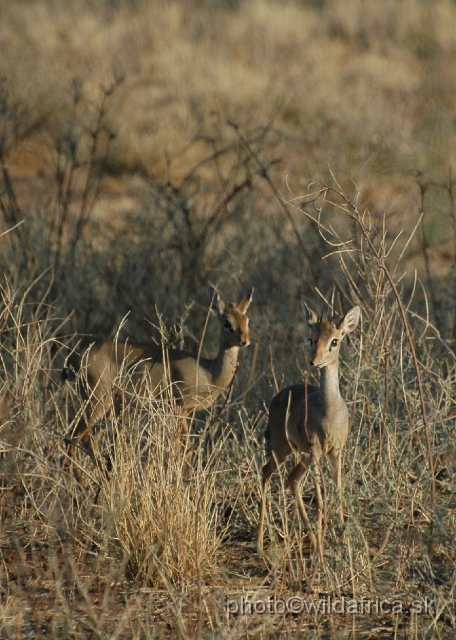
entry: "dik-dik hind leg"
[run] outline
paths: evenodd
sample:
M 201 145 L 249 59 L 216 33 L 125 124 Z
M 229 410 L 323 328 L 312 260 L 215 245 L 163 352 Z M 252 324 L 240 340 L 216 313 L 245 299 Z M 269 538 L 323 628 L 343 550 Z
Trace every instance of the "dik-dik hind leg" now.
M 321 493 L 320 480 L 319 457 L 316 455 L 305 455 L 292 471 L 289 477 L 289 482 L 295 498 L 302 521 L 310 539 L 313 551 L 317 552 L 321 561 L 323 558 L 322 519 L 323 513 L 323 501 Z M 310 468 L 313 478 L 316 498 L 317 512 L 317 536 L 313 533 L 301 494 L 301 483 L 303 475 Z
M 286 439 L 282 441 L 274 441 L 268 440 L 269 456 L 269 460 L 262 468 L 261 491 L 261 497 L 259 507 L 259 521 L 256 538 L 256 546 L 259 553 L 263 553 L 264 525 L 267 493 L 272 475 L 281 464 L 285 461 L 292 451 Z M 269 425 L 266 434 L 270 429 Z
M 277 468 L 277 463 L 275 458 L 272 455 L 268 462 L 264 466 L 262 470 L 261 491 L 261 496 L 259 508 L 259 520 L 256 538 L 256 546 L 259 553 L 263 553 L 264 523 L 267 491 L 270 483 L 271 476 Z
M 312 455 L 312 472 L 316 496 L 317 510 L 317 550 L 320 561 L 323 561 L 323 534 L 322 525 L 324 505 L 321 493 L 321 489 L 320 482 L 321 478 L 320 473 L 321 472 L 320 457 L 316 455 Z
M 309 518 L 303 502 L 301 491 L 301 483 L 304 473 L 308 470 L 308 466 L 302 459 L 294 468 L 290 474 L 288 479 L 298 508 L 299 513 L 314 551 L 319 548 L 318 540 L 312 530 Z

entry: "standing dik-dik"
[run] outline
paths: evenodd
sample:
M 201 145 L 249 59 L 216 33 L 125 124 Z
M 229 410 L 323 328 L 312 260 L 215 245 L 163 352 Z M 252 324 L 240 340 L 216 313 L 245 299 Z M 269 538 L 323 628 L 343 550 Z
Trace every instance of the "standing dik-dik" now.
M 246 313 L 252 298 L 253 290 L 238 304 L 226 306 L 215 289 L 210 287 L 212 310 L 217 316 L 221 326 L 219 351 L 214 359 L 205 358 L 196 353 L 176 349 L 164 350 L 153 344 L 133 344 L 108 341 L 99 346 L 93 346 L 84 354 L 80 365 L 84 386 L 88 397 L 91 412 L 88 420 L 82 419 L 76 428 L 73 439 L 68 448 L 68 456 L 73 457 L 78 442 L 92 452 L 90 437 L 92 428 L 113 406 L 113 383 L 119 371 L 129 371 L 132 386 L 126 389 L 127 394 L 146 385 L 154 397 L 166 391 L 173 396 L 182 416 L 184 429 L 188 428 L 186 418 L 191 412 L 209 408 L 232 381 L 236 370 L 239 348 L 249 345 L 249 320 Z
M 317 467 L 324 456 L 328 456 L 338 496 L 340 515 L 343 519 L 342 499 L 341 456 L 349 432 L 349 415 L 346 403 L 340 394 L 338 368 L 340 343 L 344 336 L 355 329 L 360 317 L 360 308 L 356 305 L 337 324 L 332 320 L 325 320 L 314 313 L 307 306 L 307 324 L 311 331 L 309 342 L 311 353 L 310 364 L 320 369 L 320 386 L 297 384 L 283 389 L 272 399 L 269 409 L 269 418 L 266 434 L 267 448 L 270 457 L 262 472 L 262 490 L 257 538 L 257 548 L 262 553 L 266 495 L 272 474 L 293 451 L 301 453 L 301 460 L 289 474 L 289 481 L 301 517 L 314 549 L 322 556 L 322 543 L 321 536 L 323 504 Z M 308 516 L 301 496 L 300 483 L 306 470 L 312 464 L 317 506 L 317 538 L 312 531 Z

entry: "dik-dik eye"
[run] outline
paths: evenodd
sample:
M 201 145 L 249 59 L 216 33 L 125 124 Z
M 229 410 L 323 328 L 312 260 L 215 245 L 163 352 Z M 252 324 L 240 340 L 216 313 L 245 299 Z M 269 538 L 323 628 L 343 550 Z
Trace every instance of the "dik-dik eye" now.
M 224 325 L 225 329 L 230 330 L 228 331 L 234 332 L 234 328 L 230 320 L 225 320 Z
M 334 338 L 335 339 L 332 339 L 331 343 L 331 347 L 333 348 L 337 347 L 338 343 L 338 339 Z

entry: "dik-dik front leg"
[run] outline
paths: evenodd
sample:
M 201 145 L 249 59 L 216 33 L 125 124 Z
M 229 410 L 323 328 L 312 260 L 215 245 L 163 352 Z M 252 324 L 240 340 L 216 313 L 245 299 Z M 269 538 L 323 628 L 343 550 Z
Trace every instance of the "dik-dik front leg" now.
M 67 447 L 67 455 L 73 465 L 73 471 L 77 481 L 82 485 L 83 479 L 82 473 L 76 461 L 78 449 L 82 449 L 91 457 L 94 462 L 96 461 L 92 439 L 95 425 L 99 422 L 108 411 L 112 404 L 112 399 L 106 395 L 102 398 L 98 398 L 92 408 L 89 420 L 84 414 L 79 420 L 73 432 Z
M 343 498 L 342 495 L 342 453 L 341 449 L 333 448 L 328 454 L 328 458 L 330 465 L 332 477 L 334 483 L 336 487 L 339 514 L 342 524 L 344 521 Z

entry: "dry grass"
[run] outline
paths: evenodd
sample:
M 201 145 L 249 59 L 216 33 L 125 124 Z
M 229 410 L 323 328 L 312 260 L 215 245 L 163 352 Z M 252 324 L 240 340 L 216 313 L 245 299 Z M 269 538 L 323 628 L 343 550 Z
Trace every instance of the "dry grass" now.
M 405 177 L 421 170 L 439 179 L 454 162 L 452 106 L 456 89 L 454 77 L 456 19 L 452 0 L 440 0 L 431 5 L 415 1 L 381 3 L 367 2 L 322 3 L 320 12 L 307 3 L 243 2 L 236 11 L 181 2 L 121 3 L 114 9 L 76 0 L 61 6 L 43 2 L 5 4 L 0 35 L 3 57 L 3 77 L 14 84 L 11 89 L 16 99 L 25 101 L 30 110 L 30 120 L 36 119 L 52 138 L 60 135 L 71 112 L 71 84 L 80 80 L 86 101 L 98 101 L 99 86 L 109 86 L 114 78 L 126 77 L 108 117 L 116 133 L 114 164 L 123 171 L 145 167 L 150 174 L 161 177 L 170 169 L 177 179 L 206 154 L 209 139 L 229 139 L 229 132 L 222 125 L 228 118 L 245 126 L 262 125 L 276 112 L 275 124 L 285 135 L 287 174 L 301 184 L 326 176 L 328 162 L 339 177 L 355 180 L 376 207 L 396 212 L 410 207 L 413 182 Z
M 0 637 L 180 638 L 414 638 L 455 636 L 455 432 L 456 228 L 454 134 L 456 9 L 451 0 L 387 2 L 210 2 L 52 2 L 38 0 L 3 3 L 0 13 L 0 180 L 1 242 L 0 371 Z M 173 406 L 140 394 L 102 420 L 95 462 L 81 451 L 78 459 L 85 485 L 77 484 L 63 442 L 84 409 L 73 385 L 60 383 L 61 366 L 72 347 L 99 338 L 161 339 L 157 327 L 170 326 L 193 349 L 202 337 L 209 281 L 234 298 L 248 286 L 254 286 L 252 345 L 244 354 L 227 401 L 196 417 L 186 442 Z M 278 387 L 302 379 L 306 364 L 302 298 L 322 307 L 335 287 L 336 312 L 360 304 L 364 321 L 342 352 L 341 385 L 354 419 L 344 462 L 344 498 L 347 520 L 343 529 L 333 526 L 333 486 L 326 479 L 325 558 L 321 565 L 312 557 L 285 481 L 285 468 L 273 478 L 266 522 L 266 554 L 260 558 L 254 547 L 267 405 Z M 209 323 L 204 349 L 216 350 L 216 323 Z M 400 601 L 402 610 L 379 611 L 381 600 Z M 302 490 L 314 517 L 310 482 Z M 433 604 L 426 613 L 416 610 L 428 598 Z M 119 390 L 125 385 L 125 371 L 115 383 Z
M 194 424 L 193 433 L 208 428 L 213 444 L 199 447 L 188 465 L 178 419 L 169 404 L 158 405 L 139 395 L 119 413 L 105 417 L 95 466 L 86 455 L 78 459 L 86 477 L 83 489 L 73 477 L 61 444 L 71 422 L 69 390 L 57 385 L 56 363 L 62 358 L 61 331 L 55 308 L 28 302 L 29 292 L 15 302 L 13 291 L 4 291 L 2 322 L 5 412 L 2 427 L 2 605 L 4 635 L 92 635 L 100 637 L 148 637 L 160 632 L 166 636 L 297 637 L 306 630 L 319 638 L 345 628 L 345 633 L 363 637 L 374 624 L 376 637 L 387 637 L 396 630 L 400 637 L 423 636 L 431 632 L 444 637 L 453 624 L 455 494 L 452 479 L 456 462 L 454 447 L 454 355 L 435 329 L 398 290 L 400 266 L 387 258 L 390 239 L 374 232 L 366 210 L 359 211 L 344 194 L 325 189 L 316 201 L 338 210 L 362 230 L 358 240 L 338 238 L 340 270 L 347 288 L 340 293 L 361 305 L 365 313 L 361 332 L 351 339 L 343 363 L 343 388 L 352 405 L 354 424 L 346 455 L 344 491 L 347 521 L 343 531 L 332 526 L 332 487 L 326 482 L 329 499 L 325 520 L 325 559 L 322 566 L 311 556 L 281 473 L 275 478 L 266 526 L 269 543 L 264 559 L 255 554 L 254 543 L 262 454 L 258 440 L 264 411 L 254 399 L 230 402 L 222 414 Z M 403 608 L 398 612 L 347 613 L 340 609 L 343 600 L 360 607 L 365 602 L 386 599 Z M 318 610 L 282 613 L 288 598 L 300 598 Z M 261 377 L 282 372 L 280 355 L 273 354 Z M 434 603 L 427 613 L 416 613 L 413 608 L 426 602 L 426 597 Z M 335 613 L 321 608 L 330 598 L 339 603 Z M 278 613 L 262 614 L 265 601 L 273 604 Z M 108 476 L 104 470 L 107 455 L 112 469 Z M 239 614 L 241 600 L 252 602 Z M 120 376 L 116 389 L 125 384 Z

